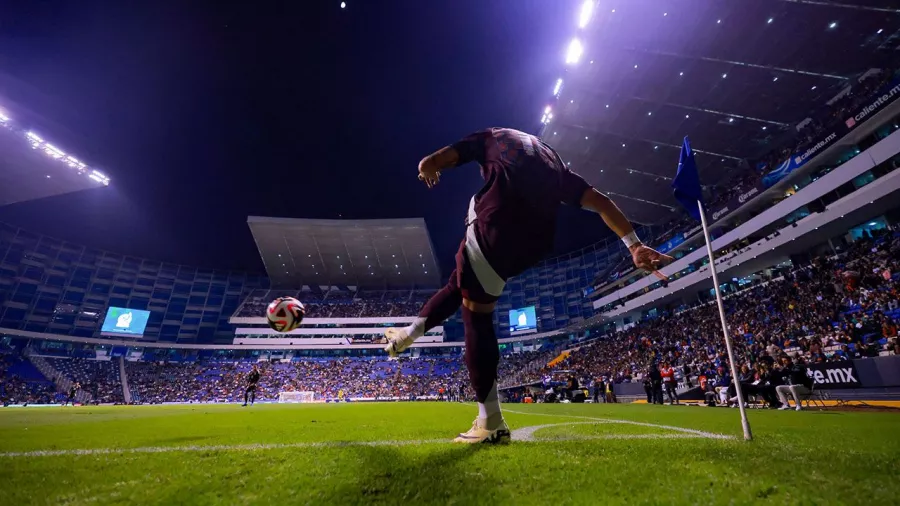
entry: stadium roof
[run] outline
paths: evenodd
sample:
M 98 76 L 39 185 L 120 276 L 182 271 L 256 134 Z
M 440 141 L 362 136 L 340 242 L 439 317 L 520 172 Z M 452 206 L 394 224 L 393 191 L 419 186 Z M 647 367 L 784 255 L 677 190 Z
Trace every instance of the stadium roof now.
M 360 288 L 388 288 L 435 287 L 439 285 L 441 276 L 424 219 L 366 220 L 318 220 L 258 217 L 250 216 L 248 222 L 273 287 L 326 286 L 356 286 Z
M 680 146 L 684 135 L 690 136 L 704 185 L 721 183 L 735 171 L 749 169 L 744 159 L 762 156 L 785 142 L 795 126 L 868 69 L 894 67 L 900 47 L 900 11 L 895 0 L 850 0 L 840 3 L 806 0 L 687 0 L 675 3 L 647 0 L 587 1 L 573 15 L 570 46 L 561 48 L 558 81 L 548 83 L 548 101 L 543 107 L 543 136 L 575 170 L 593 184 L 611 194 L 630 217 L 641 223 L 659 223 L 671 218 L 677 202 L 671 197 L 670 179 L 676 170 Z
M 90 166 L 65 147 L 46 137 L 39 128 L 32 128 L 31 125 L 43 125 L 52 123 L 8 96 L 0 94 L 0 206 L 88 189 L 109 186 L 109 178 L 94 167 Z M 6 93 L 14 90 L 16 95 L 22 94 L 22 83 L 0 71 L 0 88 Z
M 1 116 L 0 121 L 0 206 L 93 188 L 101 188 L 109 184 L 109 179 L 92 174 L 94 170 L 73 157 L 74 163 L 66 158 L 71 156 L 52 145 L 27 136 L 27 132 L 18 131 L 13 127 L 6 127 Z

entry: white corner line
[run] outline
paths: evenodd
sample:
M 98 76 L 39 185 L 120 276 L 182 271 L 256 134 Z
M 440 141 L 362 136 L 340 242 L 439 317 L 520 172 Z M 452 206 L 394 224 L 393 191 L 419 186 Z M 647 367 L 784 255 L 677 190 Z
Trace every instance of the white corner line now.
M 627 420 L 603 418 L 564 414 L 534 413 L 507 409 L 502 411 L 509 413 L 525 415 L 558 417 L 582 419 L 602 423 L 613 423 L 624 424 L 647 427 L 668 430 L 710 439 L 734 439 L 734 436 L 709 432 L 693 429 L 652 423 Z

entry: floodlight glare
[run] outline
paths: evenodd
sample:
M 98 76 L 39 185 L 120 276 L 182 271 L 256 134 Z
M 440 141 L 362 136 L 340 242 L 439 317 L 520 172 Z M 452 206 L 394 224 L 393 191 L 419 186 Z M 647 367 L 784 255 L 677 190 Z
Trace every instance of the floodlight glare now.
M 594 0 L 585 0 L 580 11 L 579 20 L 579 28 L 585 28 L 591 19 L 594 7 Z
M 566 59 L 566 64 L 573 64 L 577 63 L 580 59 L 583 53 L 584 47 L 578 38 L 572 40 L 568 47 Z
M 558 95 L 561 90 L 561 89 L 563 82 L 562 78 L 559 78 L 556 82 L 553 93 L 554 96 L 558 96 Z
M 50 144 L 44 144 L 44 149 L 48 155 L 54 158 L 61 158 L 65 156 L 65 153 L 60 150 L 54 146 Z

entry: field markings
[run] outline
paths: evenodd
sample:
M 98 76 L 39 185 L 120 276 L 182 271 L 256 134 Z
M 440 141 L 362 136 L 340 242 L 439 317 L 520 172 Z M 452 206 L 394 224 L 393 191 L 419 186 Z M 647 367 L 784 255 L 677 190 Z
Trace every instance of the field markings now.
M 426 439 L 424 440 L 395 440 L 373 441 L 336 441 L 314 442 L 280 443 L 264 443 L 225 445 L 205 445 L 163 446 L 124 448 L 73 449 L 63 450 L 41 450 L 17 452 L 0 452 L 0 458 L 70 456 L 121 454 L 158 453 L 181 452 L 254 451 L 276 449 L 360 447 L 417 445 L 437 443 L 449 443 L 450 439 Z
M 504 412 L 514 414 L 560 418 L 571 418 L 587 420 L 583 422 L 565 422 L 527 426 L 512 431 L 512 440 L 520 442 L 538 442 L 613 439 L 687 439 L 692 438 L 725 440 L 734 438 L 733 436 L 680 427 L 644 422 L 563 414 L 537 413 L 505 409 Z M 221 445 L 149 446 L 151 447 L 41 450 L 14 452 L 0 452 L 0 458 L 29 458 L 36 457 L 144 454 L 181 452 L 219 452 L 232 451 L 245 452 L 278 449 L 401 446 L 450 443 L 451 439 L 421 439 L 415 440 L 348 441 L 303 442 L 289 443 L 265 443 Z M 571 435 L 558 438 L 539 438 L 534 435 L 540 430 L 558 426 L 597 425 L 602 424 L 616 424 L 633 425 L 670 431 L 675 433 L 582 435 Z
M 627 420 L 592 417 L 578 415 L 539 413 L 504 409 L 503 412 L 523 415 L 571 418 L 590 420 L 584 424 L 595 423 L 624 424 L 667 430 L 676 432 L 698 438 L 719 439 L 733 439 L 733 436 L 680 427 L 652 423 Z M 575 425 L 575 423 L 567 424 L 554 424 L 548 425 Z M 533 427 L 526 427 L 518 430 L 530 429 Z M 605 438 L 602 436 L 598 436 L 594 438 Z M 516 431 L 513 431 L 514 436 Z
M 584 425 L 598 425 L 612 423 L 622 423 L 619 421 L 612 422 L 604 421 L 592 421 L 588 422 L 569 422 L 548 424 L 524 427 L 512 431 L 512 440 L 517 441 L 535 442 L 560 441 L 603 440 L 614 439 L 705 439 L 710 439 L 707 435 L 691 433 L 673 433 L 625 434 L 580 435 L 569 435 L 561 437 L 547 438 L 536 438 L 534 433 L 540 430 L 554 427 Z

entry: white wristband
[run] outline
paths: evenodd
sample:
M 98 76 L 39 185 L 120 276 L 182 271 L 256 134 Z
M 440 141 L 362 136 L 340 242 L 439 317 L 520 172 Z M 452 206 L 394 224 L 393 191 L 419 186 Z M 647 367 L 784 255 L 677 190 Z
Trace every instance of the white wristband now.
M 640 244 L 641 242 L 634 231 L 621 238 L 627 249 L 636 244 Z

